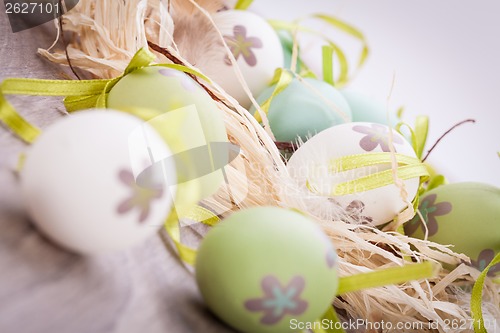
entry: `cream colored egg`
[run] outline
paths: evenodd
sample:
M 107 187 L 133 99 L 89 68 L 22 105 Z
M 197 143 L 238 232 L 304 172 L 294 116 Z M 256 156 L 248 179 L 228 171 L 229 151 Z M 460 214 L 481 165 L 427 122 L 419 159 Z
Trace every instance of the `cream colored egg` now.
M 321 205 L 337 203 L 349 214 L 358 219 L 360 223 L 367 223 L 375 225 L 380 225 L 392 220 L 409 205 L 402 198 L 399 188 L 393 184 L 366 190 L 362 186 L 356 189 L 356 193 L 345 195 L 333 195 L 338 185 L 347 182 L 355 180 L 391 168 L 390 163 L 367 166 L 351 170 L 339 172 L 331 169 L 331 161 L 350 155 L 365 154 L 381 152 L 389 152 L 389 127 L 381 124 L 358 122 L 334 126 L 321 132 L 309 140 L 296 151 L 289 160 L 287 167 L 291 176 L 304 195 Z M 415 158 L 416 155 L 411 145 L 398 133 L 393 130 L 393 144 L 397 153 Z M 404 181 L 405 188 L 408 194 L 407 199 L 411 202 L 417 194 L 420 178 L 417 176 Z
M 174 161 L 164 162 L 163 173 L 152 186 L 146 187 L 136 183 L 137 176 L 156 161 L 164 160 L 171 155 L 169 148 L 153 128 L 143 122 L 138 118 L 115 110 L 88 110 L 63 118 L 45 130 L 27 153 L 26 160 L 21 176 L 21 185 L 28 211 L 37 227 L 47 236 L 64 247 L 83 254 L 95 254 L 124 249 L 139 243 L 157 232 L 170 212 L 175 188 L 167 185 L 177 183 Z
M 278 36 L 272 27 L 261 17 L 248 11 L 228 10 L 217 13 L 213 16 L 214 21 L 232 52 L 240 70 L 253 95 L 257 96 L 270 84 L 276 69 L 284 66 L 284 57 L 282 47 Z M 222 52 L 202 69 L 208 76 L 218 84 L 244 107 L 248 108 L 251 104 L 250 100 L 238 78 L 226 52 Z

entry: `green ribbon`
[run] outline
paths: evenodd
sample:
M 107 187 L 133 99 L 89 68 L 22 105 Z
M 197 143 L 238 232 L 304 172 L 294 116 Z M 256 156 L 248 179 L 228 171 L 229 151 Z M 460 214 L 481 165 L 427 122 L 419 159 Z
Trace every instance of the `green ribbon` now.
M 238 1 L 235 6 L 234 9 L 239 10 L 246 10 L 253 2 L 253 0 L 238 0 Z
M 0 86 L 0 121 L 4 123 L 7 127 L 9 129 L 20 138 L 27 143 L 31 143 L 34 142 L 41 132 L 38 128 L 28 122 L 18 113 L 15 110 L 7 101 L 4 96 Z
M 341 196 L 356 193 L 362 191 L 367 191 L 382 187 L 394 183 L 394 177 L 392 169 L 381 171 L 343 183 L 337 184 L 331 193 L 322 193 L 318 192 L 313 184 L 308 180 L 306 180 L 306 186 L 312 192 L 320 195 L 331 196 Z M 329 172 L 336 173 L 360 168 L 374 165 L 387 164 L 392 162 L 393 154 L 386 152 L 380 153 L 369 153 L 345 156 L 331 161 L 329 165 Z M 419 159 L 399 154 L 394 154 L 398 166 L 396 172 L 397 177 L 404 180 L 415 178 L 420 178 L 423 183 L 429 176 L 427 168 Z
M 405 127 L 410 131 L 411 137 L 411 143 L 414 150 L 417 156 L 421 160 L 423 157 L 423 155 L 428 136 L 429 128 L 429 116 L 417 116 L 414 128 L 413 128 L 408 124 L 404 122 L 400 122 L 394 127 L 402 135 L 402 128 Z M 426 164 L 429 173 L 429 177 L 426 185 L 422 184 L 419 189 L 419 195 L 421 195 L 428 191 L 447 183 L 446 176 L 439 174 L 438 175 L 430 165 Z M 403 113 L 403 108 L 399 109 L 398 113 Z
M 322 32 L 317 30 L 306 27 L 301 23 L 304 21 L 310 19 L 314 19 L 319 20 L 361 42 L 362 44 L 362 48 L 355 71 L 356 72 L 364 65 L 369 54 L 369 48 L 365 37 L 362 32 L 353 26 L 339 19 L 332 16 L 321 14 L 315 14 L 295 21 L 292 23 L 280 20 L 269 20 L 269 23 L 277 30 L 284 30 L 293 33 L 296 31 L 307 33 L 321 38 L 329 49 L 333 51 L 331 55 L 336 54 L 339 65 L 339 74 L 337 78 L 333 79 L 334 85 L 340 87 L 344 86 L 350 81 L 349 72 L 349 62 L 343 50 L 331 39 Z M 332 71 L 329 71 L 331 58 L 325 62 L 326 57 L 323 57 L 323 73 L 327 72 L 332 73 Z M 327 74 L 327 79 L 330 80 L 329 74 Z M 331 69 L 333 69 L 333 65 L 332 63 Z
M 335 85 L 333 70 L 333 64 L 334 48 L 330 45 L 326 45 L 322 47 L 323 72 L 323 80 L 327 83 L 333 86 Z
M 260 107 L 263 112 L 267 115 L 272 101 L 277 95 L 284 91 L 293 80 L 294 76 L 291 71 L 283 68 L 277 68 L 274 75 L 270 86 L 275 85 L 275 87 L 271 95 Z M 259 112 L 257 110 L 254 115 L 257 121 L 261 122 L 262 118 Z
M 412 146 L 418 158 L 422 159 L 424 150 L 428 135 L 429 122 L 429 118 L 426 116 L 417 116 L 414 129 L 408 124 L 404 122 L 399 122 L 395 127 L 396 131 L 397 131 L 401 134 L 403 134 L 401 130 L 404 126 L 410 131 L 411 135 L 411 140 Z
M 121 78 L 138 69 L 149 66 L 158 66 L 171 68 L 192 74 L 210 83 L 207 77 L 196 71 L 184 66 L 176 64 L 166 64 L 150 65 L 156 56 L 148 50 L 142 47 L 133 57 L 122 75 L 116 78 L 100 80 L 49 80 L 18 78 L 5 79 L 0 85 L 0 120 L 15 134 L 24 141 L 28 143 L 33 143 L 41 132 L 38 128 L 26 121 L 5 99 L 4 94 L 19 95 L 48 96 L 66 96 L 64 103 L 68 112 L 72 112 L 95 107 L 106 108 L 106 102 L 109 91 L 118 83 Z M 218 222 L 219 218 L 209 211 L 195 205 L 198 197 L 198 189 L 194 187 L 196 183 L 192 181 L 192 186 L 185 185 L 184 191 L 176 194 L 176 206 L 170 213 L 165 223 L 165 228 L 176 246 L 180 257 L 185 263 L 193 264 L 196 256 L 196 251 L 182 244 L 180 240 L 180 231 L 178 223 L 178 210 L 181 216 L 188 211 L 187 217 L 197 221 L 213 224 Z M 175 138 L 175 130 L 170 126 L 154 127 L 171 147 L 176 146 L 177 151 L 182 151 L 181 142 Z M 132 108 L 128 110 L 122 110 L 147 121 L 156 117 L 162 113 L 152 110 Z M 190 163 L 185 163 L 187 168 Z
M 339 279 L 339 287 L 337 293 L 339 295 L 370 288 L 380 287 L 390 285 L 403 283 L 415 280 L 427 279 L 435 276 L 436 266 L 430 262 L 406 265 L 401 267 L 394 267 L 371 272 L 367 273 L 363 273 L 345 277 Z M 333 306 L 330 306 L 322 318 L 337 324 L 339 320 Z M 315 330 L 315 333 L 340 333 L 344 332 L 340 325 L 327 325 L 330 326 L 326 329 Z
M 496 265 L 500 263 L 500 254 L 499 252 L 490 263 L 481 273 L 475 283 L 472 290 L 471 301 L 471 315 L 473 319 L 473 325 L 475 333 L 487 333 L 487 329 L 486 329 L 482 311 L 482 294 L 485 280 L 488 273 L 491 268 Z
M 151 62 L 157 57 L 146 48 L 140 48 L 133 57 L 122 75 L 116 78 L 110 79 L 86 80 L 50 80 L 18 78 L 9 78 L 4 80 L 0 85 L 0 121 L 4 123 L 10 130 L 24 141 L 28 143 L 32 143 L 40 133 L 39 129 L 27 121 L 9 104 L 4 95 L 60 96 L 65 96 L 64 102 L 67 112 L 72 112 L 92 108 L 105 108 L 108 95 L 111 89 L 125 76 L 138 69 L 150 66 L 158 66 L 170 68 L 194 75 L 202 79 L 207 82 L 211 82 L 208 78 L 202 74 L 185 66 L 177 64 L 159 64 L 151 65 Z

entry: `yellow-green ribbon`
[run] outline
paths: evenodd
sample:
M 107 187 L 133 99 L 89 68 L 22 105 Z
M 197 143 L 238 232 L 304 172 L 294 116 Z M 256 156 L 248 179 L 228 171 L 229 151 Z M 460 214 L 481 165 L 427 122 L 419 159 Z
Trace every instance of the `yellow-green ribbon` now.
M 179 220 L 184 218 L 203 223 L 210 226 L 213 226 L 220 222 L 220 218 L 210 211 L 198 205 L 185 206 L 185 209 L 181 209 L 181 214 L 177 214 L 177 210 L 173 210 L 169 216 L 165 224 L 165 229 L 174 243 L 177 250 L 179 258 L 185 263 L 194 267 L 196 260 L 197 250 L 188 246 L 184 245 L 181 241 L 180 235 Z M 186 201 L 190 200 L 183 200 Z
M 189 160 L 189 155 L 182 155 L 178 158 L 183 158 L 182 163 L 185 169 L 178 173 L 178 183 L 182 185 L 182 190 L 178 187 L 173 207 L 165 222 L 164 227 L 177 250 L 179 258 L 185 263 L 191 265 L 195 264 L 197 250 L 182 244 L 180 233 L 179 219 L 188 219 L 207 224 L 212 226 L 216 224 L 220 221 L 219 217 L 204 207 L 197 205 L 200 190 L 198 182 L 185 182 L 190 179 L 189 175 L 195 168 L 192 161 Z M 181 131 L 183 128 L 174 124 L 162 122 L 162 118 L 157 118 L 163 113 L 156 110 L 135 108 L 121 110 L 140 118 L 145 121 L 155 129 L 170 147 L 172 151 L 186 151 L 183 141 L 176 139 L 181 135 L 175 131 Z M 174 121 L 182 122 L 183 118 Z M 172 117 L 167 119 L 172 122 Z
M 65 105 L 68 112 L 93 107 L 105 107 L 106 99 L 106 95 L 112 87 L 122 76 L 127 74 L 138 68 L 149 65 L 156 57 L 146 49 L 140 49 L 133 57 L 124 74 L 118 78 L 107 80 L 48 80 L 17 78 L 13 78 L 5 79 L 0 85 L 0 121 L 4 123 L 12 132 L 24 141 L 28 143 L 33 143 L 41 131 L 22 117 L 10 104 L 3 95 L 63 96 L 66 96 Z
M 317 191 L 314 185 L 308 180 L 306 180 L 306 185 L 309 190 L 320 195 L 333 196 L 339 196 L 353 194 L 362 191 L 367 191 L 392 184 L 394 181 L 393 170 L 390 169 L 378 172 L 343 183 L 337 184 L 331 193 L 321 193 Z M 360 168 L 375 165 L 391 163 L 393 155 L 387 151 L 380 153 L 369 153 L 345 156 L 331 161 L 329 165 L 329 172 L 336 173 Z M 405 180 L 413 178 L 420 178 L 422 182 L 430 176 L 426 167 L 419 159 L 399 154 L 394 154 L 395 159 L 399 165 L 396 171 L 398 178 Z
M 253 2 L 253 0 L 238 0 L 238 1 L 235 6 L 234 9 L 239 10 L 246 10 Z
M 362 274 L 358 274 L 347 277 L 340 278 L 339 287 L 337 294 L 340 295 L 347 293 L 364 289 L 379 287 L 389 285 L 402 283 L 415 280 L 430 278 L 435 275 L 436 267 L 430 262 L 423 262 L 425 263 L 407 265 L 400 267 L 394 267 Z
M 429 128 L 429 118 L 426 116 L 417 116 L 414 128 L 404 122 L 399 122 L 394 128 L 402 135 L 402 128 L 405 127 L 410 131 L 411 139 L 411 143 L 414 150 L 418 158 L 422 160 L 424 151 L 428 136 Z M 429 172 L 429 176 L 427 184 L 424 187 L 422 183 L 419 190 L 419 196 L 426 192 L 447 183 L 446 177 L 440 174 L 437 174 L 434 170 L 430 165 L 426 164 L 426 166 Z M 399 114 L 403 112 L 403 108 L 400 108 Z
M 335 85 L 333 71 L 333 64 L 334 48 L 330 45 L 326 45 L 322 47 L 323 72 L 323 80 L 331 85 Z
M 150 66 L 155 57 L 149 50 L 143 48 L 136 53 L 122 75 L 116 78 L 103 80 L 47 80 L 16 78 L 5 79 L 0 85 L 0 120 L 15 134 L 27 143 L 33 143 L 41 131 L 23 118 L 8 102 L 4 97 L 4 93 L 14 95 L 57 96 L 66 96 L 64 102 L 68 112 L 96 107 L 105 108 L 108 93 L 119 80 L 128 74 L 143 67 Z M 189 212 L 189 218 L 212 225 L 218 222 L 218 217 L 207 210 L 196 206 L 199 189 L 194 187 L 197 183 L 191 182 L 192 186 L 184 184 L 184 190 L 177 193 L 175 204 L 165 223 L 165 228 L 172 239 L 182 260 L 187 263 L 194 264 L 196 251 L 182 244 L 180 238 L 180 231 L 178 221 L 178 212 Z M 171 147 L 175 145 L 175 151 L 183 151 L 182 144 L 171 131 L 174 126 L 153 126 Z M 162 113 L 152 110 L 133 108 L 128 110 L 123 110 L 148 122 Z M 196 76 L 210 83 L 208 78 L 196 71 L 184 66 L 176 64 L 160 64 L 151 66 L 161 66 L 183 71 Z M 189 168 L 189 161 L 185 161 L 186 168 Z
M 369 48 L 365 37 L 362 32 L 353 26 L 335 17 L 323 14 L 315 14 L 298 20 L 292 23 L 279 20 L 269 20 L 269 23 L 277 30 L 285 30 L 291 32 L 299 31 L 320 37 L 325 43 L 334 53 L 337 57 L 339 65 L 339 75 L 334 81 L 336 86 L 341 87 L 345 85 L 350 81 L 349 72 L 349 62 L 343 50 L 331 39 L 322 32 L 314 29 L 309 28 L 303 25 L 302 22 L 308 19 L 314 19 L 322 21 L 334 28 L 348 35 L 362 43 L 362 48 L 355 72 L 356 72 L 364 65 L 369 54 Z M 324 72 L 328 70 L 329 62 L 323 63 L 323 70 Z
M 145 48 L 140 48 L 133 57 L 122 75 L 116 78 L 110 79 L 86 80 L 52 80 L 17 78 L 9 78 L 4 80 L 0 85 L 0 121 L 4 123 L 10 130 L 24 141 L 28 143 L 32 143 L 40 133 L 39 129 L 24 119 L 9 103 L 3 95 L 61 96 L 65 97 L 64 103 L 68 112 L 70 112 L 97 107 L 98 108 L 105 108 L 108 94 L 111 89 L 118 83 L 121 78 L 138 69 L 149 66 L 158 66 L 170 68 L 194 75 L 208 82 L 211 82 L 207 77 L 200 73 L 183 65 L 173 64 L 160 64 L 150 65 L 155 58 L 155 55 Z
M 395 127 L 396 131 L 402 134 L 401 128 L 406 127 L 410 131 L 411 135 L 411 140 L 412 146 L 418 158 L 422 159 L 423 152 L 424 150 L 428 135 L 429 122 L 429 118 L 426 116 L 417 116 L 414 128 L 404 122 L 399 122 Z
M 28 122 L 18 113 L 15 110 L 5 98 L 0 87 L 0 121 L 4 123 L 7 127 L 9 129 L 20 138 L 27 143 L 31 143 L 35 141 L 38 136 L 41 132 L 38 128 Z
M 339 295 L 361 290 L 408 282 L 410 281 L 430 278 L 435 276 L 436 268 L 432 262 L 425 262 L 418 264 L 411 264 L 400 267 L 396 267 L 384 269 L 367 273 L 363 273 L 341 278 L 339 280 L 339 287 L 337 293 Z M 323 315 L 322 320 L 326 319 L 329 323 L 333 323 L 333 325 L 329 324 L 327 328 L 322 328 L 319 330 L 315 330 L 315 333 L 339 333 L 344 332 L 341 325 L 335 325 L 339 320 L 333 306 L 330 306 L 326 313 Z
M 267 115 L 272 101 L 276 96 L 285 90 L 292 81 L 294 77 L 292 73 L 288 70 L 281 68 L 276 69 L 274 77 L 270 85 L 276 85 L 270 97 L 260 106 L 263 112 Z M 257 121 L 261 122 L 262 120 L 260 114 L 257 110 L 254 115 Z
M 482 311 L 482 296 L 484 284 L 487 275 L 490 269 L 495 265 L 500 263 L 500 254 L 499 252 L 490 263 L 481 273 L 475 283 L 472 290 L 471 301 L 471 315 L 473 319 L 473 325 L 475 333 L 487 333 L 487 329 L 486 329 Z

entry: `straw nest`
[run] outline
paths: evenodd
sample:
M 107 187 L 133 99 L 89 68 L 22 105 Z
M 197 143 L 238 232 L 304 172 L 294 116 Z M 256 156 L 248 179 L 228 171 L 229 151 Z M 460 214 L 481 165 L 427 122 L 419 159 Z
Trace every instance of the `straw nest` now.
M 376 228 L 360 224 L 340 207 L 318 203 L 297 189 L 289 177 L 285 164 L 272 139 L 272 135 L 232 98 L 214 84 L 209 88 L 224 115 L 227 132 L 231 141 L 241 147 L 241 155 L 226 168 L 228 180 L 227 186 L 223 186 L 216 195 L 204 201 L 203 205 L 222 216 L 227 216 L 230 212 L 251 206 L 268 205 L 297 208 L 311 215 L 330 237 L 339 252 L 339 275 L 344 276 L 395 266 L 401 266 L 410 256 L 415 263 L 427 260 L 435 262 L 441 267 L 441 263 L 457 264 L 469 258 L 455 253 L 446 246 L 408 237 L 393 231 L 381 231 Z M 99 78 L 108 78 L 120 75 L 133 55 L 140 47 L 148 47 L 148 41 L 164 48 L 167 52 L 157 53 L 157 62 L 170 62 L 174 60 L 192 68 L 203 68 L 203 62 L 209 52 L 209 46 L 223 42 L 223 38 L 215 29 L 209 15 L 221 5 L 218 1 L 177 0 L 172 2 L 160 0 L 97 1 L 81 0 L 77 7 L 63 17 L 64 36 L 67 42 L 67 51 L 73 65 Z M 421 322 L 428 332 L 461 331 L 449 328 L 450 323 L 471 323 L 469 304 L 471 287 L 480 272 L 462 263 L 451 272 L 442 267 L 435 278 L 349 293 L 335 299 L 334 305 L 344 317 L 367 319 L 371 321 L 400 322 Z M 500 317 L 500 286 L 487 279 L 485 286 L 483 309 L 485 319 L 491 322 Z M 47 49 L 38 52 L 51 61 L 60 64 L 68 64 L 65 50 Z M 197 33 L 187 33 L 192 26 Z

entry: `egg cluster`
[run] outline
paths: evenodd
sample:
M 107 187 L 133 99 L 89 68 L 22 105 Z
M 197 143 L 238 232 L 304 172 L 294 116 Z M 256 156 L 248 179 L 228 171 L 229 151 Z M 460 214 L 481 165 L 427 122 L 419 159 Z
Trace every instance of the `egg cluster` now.
M 420 212 L 403 225 L 405 235 L 454 246 L 454 250 L 470 257 L 472 265 L 482 271 L 500 250 L 500 189 L 485 184 L 469 183 L 446 184 L 426 191 L 427 171 L 410 139 L 394 129 L 397 120 L 382 103 L 353 90 L 343 89 L 320 79 L 297 74 L 304 62 L 292 60 L 293 39 L 282 31 L 278 34 L 266 20 L 249 11 L 223 10 L 212 16 L 225 42 L 213 47 L 227 47 L 230 52 L 216 59 L 203 71 L 252 115 L 261 115 L 256 109 L 267 103 L 266 116 L 277 145 L 286 144 L 296 148 L 284 159 L 291 182 L 300 195 L 309 197 L 324 205 L 337 205 L 345 210 L 349 220 L 376 228 L 388 225 L 413 203 Z M 192 205 L 214 194 L 224 182 L 223 166 L 230 162 L 228 137 L 221 109 L 194 76 L 162 64 L 139 68 L 122 77 L 106 95 L 106 109 L 92 109 L 68 116 L 47 128 L 27 153 L 21 179 L 27 209 L 39 229 L 47 236 L 64 247 L 82 254 L 92 255 L 130 248 L 156 233 L 175 210 L 177 204 Z M 273 207 L 256 207 L 233 213 L 210 231 L 201 244 L 196 263 L 196 278 L 201 292 L 209 308 L 224 321 L 243 332 L 290 332 L 290 319 L 311 323 L 321 317 L 336 295 L 339 283 L 336 251 L 331 241 L 311 218 L 295 210 Z M 289 74 L 291 79 L 283 85 L 276 81 L 275 73 L 278 69 Z M 489 271 L 493 276 L 500 271 L 498 266 Z

